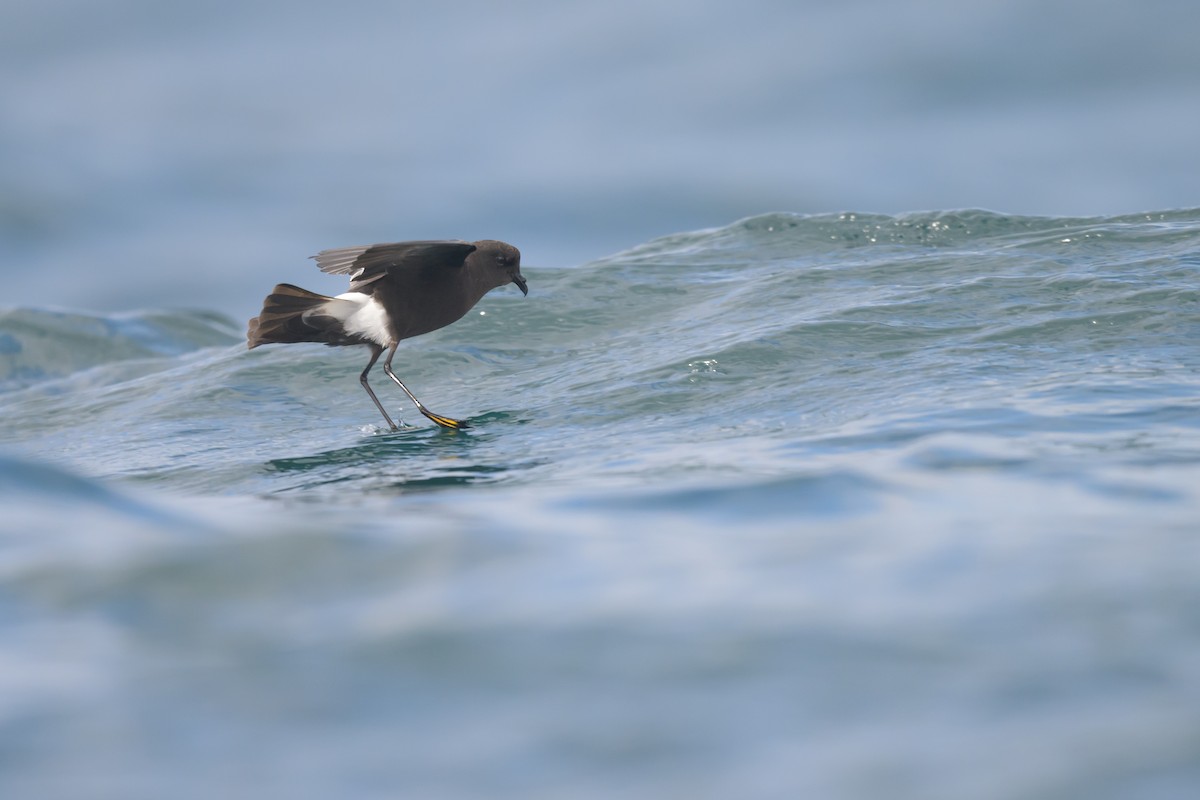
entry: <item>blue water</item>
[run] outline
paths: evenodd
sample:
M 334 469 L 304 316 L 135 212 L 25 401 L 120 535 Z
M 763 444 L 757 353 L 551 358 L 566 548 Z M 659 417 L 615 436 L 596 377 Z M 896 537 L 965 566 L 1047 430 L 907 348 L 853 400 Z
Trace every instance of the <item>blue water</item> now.
M 10 3 L 0 14 L 0 707 L 0 798 L 581 798 L 1190 798 L 1200 793 L 1200 226 L 1194 177 L 1200 173 L 1200 7 L 1181 2 L 806 2 L 451 5 L 89 2 Z M 502 238 L 521 247 L 531 294 L 497 289 L 456 325 L 401 345 L 396 371 L 434 411 L 473 422 L 468 432 L 435 429 L 377 372 L 376 391 L 407 428 L 390 433 L 357 381 L 366 353 L 304 344 L 245 349 L 244 324 L 276 281 L 334 294 L 345 287 L 305 258 L 325 247 L 429 237 Z
M 1200 211 L 1059 220 L 969 212 L 899 216 L 775 214 L 661 239 L 583 266 L 525 268 L 532 293 L 496 291 L 461 323 L 405 345 L 400 372 L 434 409 L 472 420 L 468 433 L 434 429 L 383 384 L 378 388 L 412 428 L 388 433 L 357 383 L 361 352 L 310 345 L 244 349 L 239 323 L 215 313 L 98 315 L 16 308 L 0 316 L 4 509 L 4 782 L 14 792 L 214 795 L 260 780 L 286 796 L 565 796 L 634 793 L 781 796 L 806 786 L 817 794 L 868 796 L 1185 796 L 1200 784 L 1200 580 Z

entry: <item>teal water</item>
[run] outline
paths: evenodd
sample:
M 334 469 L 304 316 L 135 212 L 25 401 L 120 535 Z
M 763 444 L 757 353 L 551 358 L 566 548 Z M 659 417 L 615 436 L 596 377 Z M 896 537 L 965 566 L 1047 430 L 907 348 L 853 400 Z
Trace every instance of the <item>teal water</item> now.
M 1197 581 L 1197 219 L 1194 208 L 1200 160 L 1200 5 L 1183 2 L 671 2 L 455 4 L 41 0 L 0 10 L 0 790 L 0 798 L 798 798 L 1189 798 L 1200 795 Z M 521 246 L 533 292 L 496 291 L 461 323 L 403 347 L 398 371 L 433 409 L 476 422 L 461 436 L 432 429 L 379 374 L 379 393 L 413 427 L 389 434 L 357 382 L 364 354 L 316 347 L 243 348 L 243 324 L 278 280 L 336 293 L 345 283 L 319 274 L 305 256 L 338 245 L 423 238 L 501 238 Z M 880 212 L 981 207 L 1027 214 L 827 215 L 831 208 Z
M 531 295 L 496 290 L 459 324 L 402 345 L 396 371 L 433 410 L 473 422 L 466 433 L 434 429 L 377 375 L 377 392 L 412 427 L 388 433 L 356 379 L 366 359 L 358 349 L 282 346 L 245 350 L 241 320 L 202 310 L 101 314 L 25 307 L 0 311 L 0 621 L 0 789 L 9 797 L 283 796 L 294 797 L 1186 797 L 1200 790 L 1200 278 L 1200 210 L 1104 218 L 1030 218 L 971 211 L 890 216 L 773 214 L 659 239 L 579 267 L 525 266 Z
M 5 510 L 0 558 L 0 784 L 6 796 L 513 796 L 796 796 L 1181 798 L 1200 788 L 1200 259 L 1200 210 L 1110 218 L 1027 218 L 968 211 L 890 217 L 769 215 L 657 240 L 581 267 L 526 266 L 530 297 L 499 289 L 458 324 L 403 345 L 396 370 L 433 409 L 473 421 L 472 432 L 440 432 L 377 379 L 385 401 L 413 427 L 387 433 L 357 380 L 361 351 L 292 344 L 246 351 L 239 321 L 211 312 L 94 314 L 14 307 L 0 316 L 0 494 Z

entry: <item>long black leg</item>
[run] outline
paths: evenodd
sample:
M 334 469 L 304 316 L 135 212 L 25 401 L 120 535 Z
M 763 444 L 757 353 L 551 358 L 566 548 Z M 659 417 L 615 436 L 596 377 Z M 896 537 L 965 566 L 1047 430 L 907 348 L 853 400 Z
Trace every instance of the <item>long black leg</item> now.
M 464 429 L 470 427 L 469 423 L 435 414 L 427 409 L 418 399 L 399 379 L 392 370 L 391 365 L 392 359 L 396 351 L 398 342 L 390 347 L 384 363 L 384 371 L 402 390 L 416 406 L 423 415 L 440 426 L 451 429 Z M 372 360 L 372 365 L 380 353 L 376 352 Z
M 383 351 L 382 347 L 373 343 L 371 346 L 371 358 L 360 376 L 360 383 L 369 395 L 374 403 L 389 425 L 392 430 L 398 430 L 398 428 L 388 414 L 368 383 L 368 374 L 376 362 Z

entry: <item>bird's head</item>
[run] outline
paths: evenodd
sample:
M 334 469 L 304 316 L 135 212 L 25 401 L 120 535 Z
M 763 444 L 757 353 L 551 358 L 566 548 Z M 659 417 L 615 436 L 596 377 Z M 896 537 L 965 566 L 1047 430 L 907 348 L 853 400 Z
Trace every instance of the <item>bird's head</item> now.
M 481 265 L 493 279 L 494 286 L 497 287 L 512 283 L 518 286 L 524 295 L 528 294 L 527 283 L 520 271 L 520 253 L 518 249 L 504 242 L 485 240 L 476 243 L 477 250 L 470 257 Z

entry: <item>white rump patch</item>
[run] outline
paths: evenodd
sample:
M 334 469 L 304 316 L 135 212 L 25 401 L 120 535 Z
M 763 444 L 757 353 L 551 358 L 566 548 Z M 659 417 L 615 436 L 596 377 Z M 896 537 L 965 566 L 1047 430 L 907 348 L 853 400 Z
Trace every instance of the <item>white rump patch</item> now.
M 385 310 L 371 295 L 357 292 L 351 292 L 336 296 L 312 312 L 333 317 L 340 321 L 344 330 L 349 334 L 362 337 L 386 347 L 392 345 L 392 339 Z

